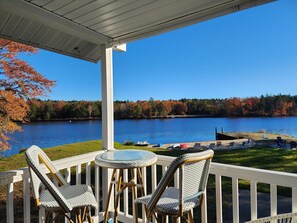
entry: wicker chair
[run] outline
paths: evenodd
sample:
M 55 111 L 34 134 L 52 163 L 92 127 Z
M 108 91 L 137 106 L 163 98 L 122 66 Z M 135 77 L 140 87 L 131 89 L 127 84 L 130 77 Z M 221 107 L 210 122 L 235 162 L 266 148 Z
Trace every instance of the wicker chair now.
M 288 213 L 284 214 L 281 214 L 274 216 L 267 217 L 263 218 L 261 218 L 247 222 L 245 223 L 297 223 L 297 213 Z
M 206 186 L 209 173 L 210 165 L 213 154 L 213 150 L 209 150 L 202 152 L 185 154 L 177 158 L 171 163 L 162 179 L 161 180 L 156 190 L 150 195 L 138 198 L 134 201 L 136 205 L 140 203 L 145 205 L 148 221 L 154 216 L 158 222 L 165 222 L 165 216 L 167 215 L 173 217 L 173 222 L 176 222 L 179 217 L 186 217 L 188 222 L 193 222 L 193 217 L 191 211 L 192 209 L 201 204 Z M 179 170 L 179 188 L 169 187 L 169 184 L 177 170 Z M 136 212 L 135 220 L 138 221 L 138 217 Z
M 46 211 L 46 217 L 45 222 L 55 222 L 61 215 L 66 217 L 71 222 L 73 222 L 67 213 L 73 213 L 76 215 L 78 223 L 82 223 L 88 214 L 88 219 L 89 223 L 93 222 L 90 209 L 98 207 L 95 197 L 90 186 L 84 185 L 68 185 L 67 183 L 61 174 L 53 165 L 51 161 L 45 153 L 37 146 L 32 146 L 26 150 L 26 159 L 29 166 L 29 171 L 31 178 L 31 182 L 33 190 L 33 194 L 36 201 L 36 205 L 45 209 Z M 40 164 L 43 163 L 55 180 L 59 183 L 59 187 L 56 187 L 43 170 L 45 169 Z M 46 189 L 40 192 L 40 187 L 43 183 Z M 52 212 L 56 215 L 51 215 Z

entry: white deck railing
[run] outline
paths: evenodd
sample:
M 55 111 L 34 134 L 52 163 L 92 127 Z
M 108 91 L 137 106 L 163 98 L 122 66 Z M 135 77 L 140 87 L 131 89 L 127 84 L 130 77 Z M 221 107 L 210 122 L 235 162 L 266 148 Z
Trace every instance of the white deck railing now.
M 22 182 L 23 184 L 23 215 L 24 223 L 31 223 L 31 203 L 29 173 L 27 168 L 21 168 L 23 169 L 8 171 L 0 174 L 0 187 L 6 186 L 6 223 L 15 223 L 14 212 L 14 187 L 17 183 Z M 72 174 L 75 168 L 75 184 L 81 184 L 82 178 L 82 170 L 84 170 L 85 178 L 85 183 L 89 185 L 93 182 L 94 189 L 96 200 L 100 201 L 99 193 L 101 184 L 99 182 L 99 167 L 95 167 L 95 179 L 91 179 L 91 166 L 94 160 L 95 156 L 103 152 L 104 151 L 97 151 L 99 152 L 94 152 L 71 157 L 63 159 L 57 160 L 53 162 L 57 169 L 64 173 L 65 178 L 68 183 L 70 183 Z M 44 222 L 44 218 L 45 214 L 41 208 L 39 214 L 39 222 Z M 98 219 L 100 207 L 100 204 L 96 213 L 95 218 Z
M 211 197 L 216 197 L 213 199 L 204 199 L 201 209 L 202 222 L 207 222 L 207 217 L 208 211 L 207 202 L 216 209 L 210 214 L 215 215 L 215 222 L 220 223 L 224 221 L 223 217 L 228 208 L 224 206 L 223 191 L 225 196 L 230 197 L 232 218 L 231 222 L 242 222 L 242 215 L 249 215 L 248 220 L 258 218 L 258 210 L 262 210 L 258 205 L 258 198 L 257 184 L 261 183 L 268 184 L 270 188 L 269 200 L 268 202 L 270 211 L 270 215 L 277 215 L 277 207 L 282 204 L 278 204 L 278 186 L 286 187 L 287 189 L 292 191 L 291 200 L 291 211 L 297 212 L 297 175 L 293 174 L 287 173 L 235 166 L 216 163 L 212 163 L 211 168 L 211 176 L 209 185 L 214 192 Z M 100 193 L 103 179 L 102 178 L 100 168 L 93 165 L 94 157 L 103 151 L 99 151 L 54 161 L 54 163 L 59 170 L 64 172 L 67 182 L 72 182 L 72 184 L 80 184 L 82 181 L 94 188 L 95 195 L 99 205 L 95 215 L 95 220 L 98 221 L 102 220 L 102 209 L 101 204 L 102 198 Z M 23 222 L 27 223 L 31 222 L 31 204 L 29 175 L 26 167 L 22 169 L 0 173 L 0 187 L 6 187 L 6 223 L 11 223 L 15 222 L 14 203 L 15 198 L 14 193 L 14 187 L 18 182 L 22 182 L 23 198 Z M 158 160 L 156 164 L 151 167 L 142 168 L 145 188 L 145 192 L 149 193 L 155 189 L 160 178 L 174 157 L 162 156 L 158 156 Z M 131 194 L 125 189 L 120 206 L 119 221 L 128 222 L 133 222 L 132 209 L 132 201 Z M 239 180 L 245 180 L 249 182 L 250 187 L 249 191 L 250 197 L 248 204 L 249 208 L 240 212 L 240 199 Z M 228 177 L 232 190 L 228 190 L 227 196 L 222 184 Z M 44 211 L 39 210 L 39 222 L 44 222 Z M 124 170 L 124 180 L 128 178 L 128 172 Z M 174 181 L 174 185 L 178 186 L 177 175 Z M 85 177 L 82 178 L 82 171 Z M 75 176 L 75 180 L 70 178 Z M 3 217 L 0 221 L 5 221 Z

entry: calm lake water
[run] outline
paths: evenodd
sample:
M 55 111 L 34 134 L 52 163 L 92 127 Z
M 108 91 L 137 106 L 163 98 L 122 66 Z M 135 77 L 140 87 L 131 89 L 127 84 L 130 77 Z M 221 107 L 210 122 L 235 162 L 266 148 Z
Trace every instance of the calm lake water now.
M 220 131 L 222 126 L 226 132 L 228 131 L 258 131 L 265 128 L 266 132 L 287 134 L 297 136 L 297 117 L 286 117 L 284 118 L 187 118 L 165 119 L 133 120 L 115 120 L 115 141 L 123 143 L 126 140 L 131 140 L 135 142 L 140 141 L 147 141 L 151 143 L 163 143 L 186 142 L 190 142 L 208 140 L 215 140 L 215 126 Z M 20 148 L 27 148 L 34 144 L 42 148 L 77 142 L 97 139 L 101 139 L 102 127 L 100 119 L 95 121 L 49 122 L 42 122 L 23 124 L 23 132 L 14 133 L 11 144 L 13 148 L 5 154 L 7 156 L 18 153 Z

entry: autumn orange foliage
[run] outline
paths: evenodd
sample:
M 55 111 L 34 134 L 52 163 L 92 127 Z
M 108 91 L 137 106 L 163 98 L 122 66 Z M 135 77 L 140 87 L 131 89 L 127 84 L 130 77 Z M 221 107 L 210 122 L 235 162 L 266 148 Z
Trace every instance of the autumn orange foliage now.
M 21 127 L 17 125 L 17 122 L 24 122 L 29 109 L 27 101 L 38 96 L 45 96 L 47 92 L 50 92 L 50 88 L 54 86 L 55 82 L 47 79 L 25 61 L 19 58 L 20 53 L 25 53 L 29 55 L 37 53 L 38 49 L 33 47 L 3 39 L 0 39 L 0 151 L 4 151 L 10 148 L 10 146 L 8 142 L 10 138 L 8 135 L 16 131 L 20 131 Z

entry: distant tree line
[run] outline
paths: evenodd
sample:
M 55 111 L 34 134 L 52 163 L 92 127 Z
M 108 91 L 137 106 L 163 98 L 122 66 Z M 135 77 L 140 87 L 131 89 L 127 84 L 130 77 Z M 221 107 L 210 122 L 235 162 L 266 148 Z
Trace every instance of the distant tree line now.
M 258 117 L 293 116 L 297 116 L 297 96 L 283 95 L 269 95 L 263 96 L 259 97 L 239 98 L 236 97 L 223 99 L 192 99 L 170 100 L 155 100 L 151 98 L 147 101 L 138 101 L 134 102 L 130 101 L 114 101 L 114 118 L 119 119 L 159 118 L 164 118 L 172 116 L 203 116 L 226 117 Z M 30 111 L 27 118 L 32 121 L 41 120 L 77 119 L 96 119 L 101 118 L 101 101 L 57 101 L 49 100 L 45 101 L 37 100 L 32 100 L 29 102 L 30 106 Z

